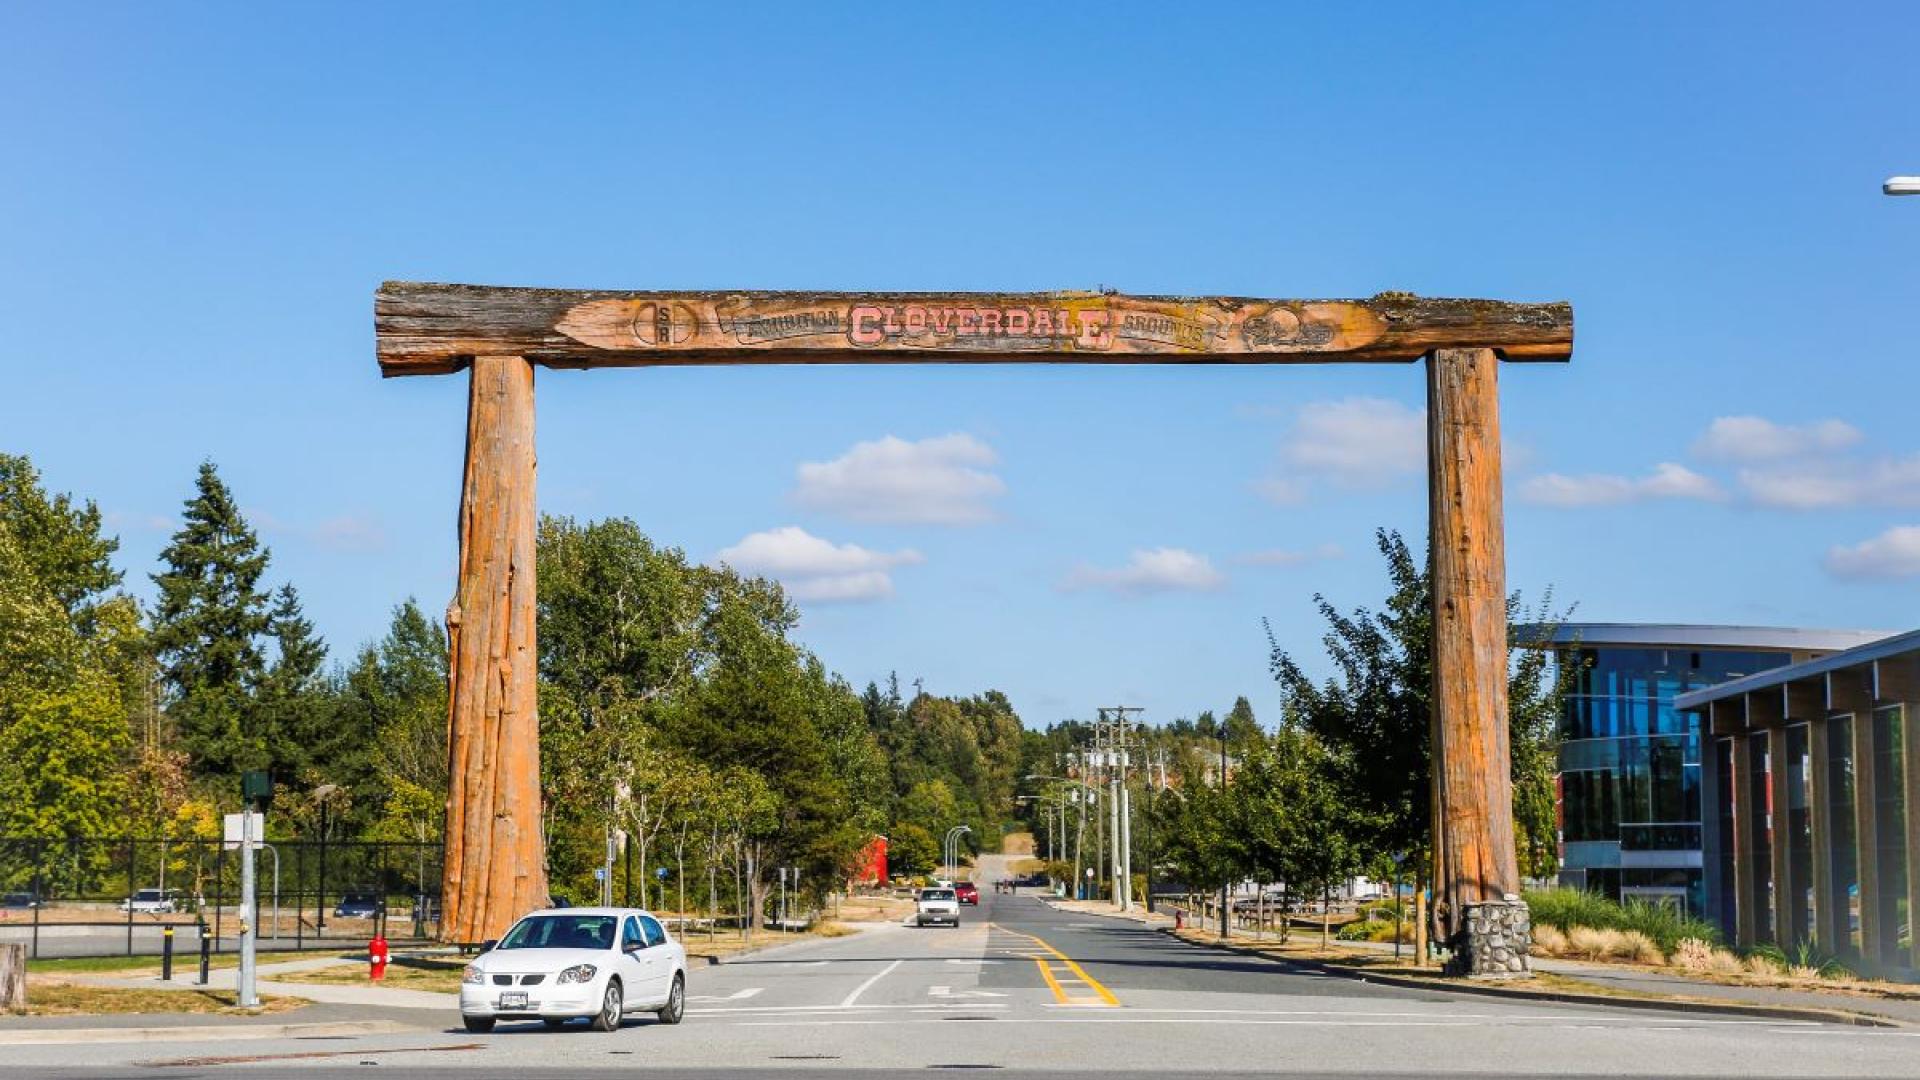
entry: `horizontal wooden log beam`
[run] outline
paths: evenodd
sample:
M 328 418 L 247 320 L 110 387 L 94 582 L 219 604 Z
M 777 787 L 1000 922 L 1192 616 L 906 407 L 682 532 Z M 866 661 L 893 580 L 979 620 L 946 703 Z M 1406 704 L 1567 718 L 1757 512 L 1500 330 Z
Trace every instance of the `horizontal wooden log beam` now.
M 1446 348 L 1491 348 L 1506 360 L 1565 361 L 1572 355 L 1573 323 L 1571 305 L 1428 298 L 1389 292 L 1364 300 L 1268 300 L 1243 298 L 1130 296 L 1114 293 L 1039 293 L 607 292 L 388 282 L 375 295 L 377 356 L 383 375 L 443 374 L 461 369 L 476 355 L 517 355 L 550 367 L 873 362 L 1213 363 L 1407 362 Z

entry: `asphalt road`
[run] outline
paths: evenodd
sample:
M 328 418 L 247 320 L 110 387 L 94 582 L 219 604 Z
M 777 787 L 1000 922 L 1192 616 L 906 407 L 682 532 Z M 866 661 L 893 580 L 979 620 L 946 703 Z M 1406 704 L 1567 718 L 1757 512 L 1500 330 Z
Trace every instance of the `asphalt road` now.
M 507 1025 L 488 1036 L 467 1036 L 452 1015 L 422 1017 L 420 1033 L 341 1040 L 0 1048 L 0 1076 L 318 1075 L 338 1067 L 365 1077 L 372 1067 L 404 1070 L 408 1076 L 507 1074 L 529 1078 L 611 1068 L 731 1080 L 804 1071 L 882 1076 L 977 1070 L 1065 1077 L 1144 1073 L 1172 1076 L 1533 1076 L 1659 1077 L 1920 1076 L 1920 1033 L 1625 1010 L 1500 1002 L 1481 997 L 1380 987 L 1185 944 L 1129 922 L 1053 911 L 1034 897 L 994 897 L 989 890 L 957 929 L 887 926 L 839 939 L 802 944 L 691 972 L 688 1020 L 676 1028 L 636 1020 L 614 1035 Z

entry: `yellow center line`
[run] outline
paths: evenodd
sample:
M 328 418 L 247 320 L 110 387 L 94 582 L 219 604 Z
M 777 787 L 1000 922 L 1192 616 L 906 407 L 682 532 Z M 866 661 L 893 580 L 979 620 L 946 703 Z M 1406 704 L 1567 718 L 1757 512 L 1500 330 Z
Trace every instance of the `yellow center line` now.
M 1032 941 L 1070 971 L 1073 978 L 1094 992 L 1098 998 L 1069 997 L 1052 969 L 1051 962 L 1035 956 L 1035 962 L 1046 982 L 1055 995 L 1057 1003 L 1076 1005 L 1103 1005 L 1117 1008 L 1120 1004 L 1111 991 L 1091 976 L 1076 962 L 1041 938 L 990 923 L 989 930 L 995 929 Z

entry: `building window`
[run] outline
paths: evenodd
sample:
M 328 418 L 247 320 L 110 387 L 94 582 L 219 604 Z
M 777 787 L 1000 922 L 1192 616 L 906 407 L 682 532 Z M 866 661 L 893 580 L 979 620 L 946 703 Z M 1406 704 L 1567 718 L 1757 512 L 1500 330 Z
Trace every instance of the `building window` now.
M 1790 726 L 1785 733 L 1785 767 L 1787 771 L 1787 841 L 1789 885 L 1786 891 L 1786 924 L 1794 941 L 1807 940 L 1816 935 L 1816 902 L 1813 884 L 1813 836 L 1811 806 L 1811 761 L 1808 724 Z
M 1735 802 L 1742 797 L 1735 789 L 1733 764 L 1734 748 L 1732 739 L 1719 739 L 1714 744 L 1715 787 L 1718 794 L 1715 819 L 1717 868 L 1715 889 L 1716 915 L 1722 930 L 1730 934 L 1736 925 L 1735 898 L 1736 889 L 1732 887 L 1736 880 L 1735 839 Z
M 1754 905 L 1754 932 L 1756 942 L 1766 943 L 1775 941 L 1774 919 L 1775 899 L 1771 868 L 1773 838 L 1772 819 L 1770 740 L 1768 732 L 1756 732 L 1748 736 L 1751 764 L 1746 813 L 1752 856 L 1746 893 Z
M 1860 947 L 1860 901 L 1854 809 L 1854 767 L 1851 717 L 1839 717 L 1827 721 L 1828 771 L 1825 802 L 1827 807 L 1832 849 L 1830 861 L 1832 877 L 1831 895 L 1837 900 L 1844 922 L 1834 927 L 1842 939 L 1840 947 L 1857 953 Z
M 1875 858 L 1878 871 L 1878 916 L 1879 938 L 1874 953 L 1879 961 L 1905 966 L 1900 941 L 1903 931 L 1910 935 L 1907 897 L 1906 808 L 1904 786 L 1904 711 L 1898 706 L 1873 713 Z

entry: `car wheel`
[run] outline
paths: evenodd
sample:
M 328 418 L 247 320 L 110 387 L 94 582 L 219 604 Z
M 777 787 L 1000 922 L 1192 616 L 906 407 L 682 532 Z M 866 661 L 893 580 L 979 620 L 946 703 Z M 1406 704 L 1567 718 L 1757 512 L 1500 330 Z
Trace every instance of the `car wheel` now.
M 595 1031 L 610 1032 L 620 1029 L 623 1013 L 623 997 L 620 983 L 616 978 L 608 982 L 601 1009 L 592 1019 L 591 1026 Z
M 570 1018 L 560 1017 L 543 1017 L 543 1024 L 550 1030 L 560 1030 L 568 1023 Z
M 680 1023 L 684 1016 L 685 1006 L 684 980 L 682 975 L 675 973 L 667 1001 L 664 1007 L 657 1011 L 656 1015 L 662 1024 L 673 1025 Z
M 496 1021 L 494 1017 L 472 1016 L 463 1016 L 463 1022 L 466 1030 L 471 1033 L 488 1033 L 494 1030 Z

